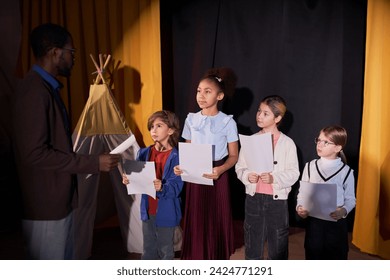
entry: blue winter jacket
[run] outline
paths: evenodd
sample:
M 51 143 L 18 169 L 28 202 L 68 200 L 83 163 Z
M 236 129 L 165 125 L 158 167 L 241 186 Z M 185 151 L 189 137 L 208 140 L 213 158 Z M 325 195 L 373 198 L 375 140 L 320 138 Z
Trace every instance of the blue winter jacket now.
M 181 203 L 180 194 L 184 184 L 180 176 L 176 176 L 173 171 L 174 166 L 179 165 L 178 149 L 173 148 L 165 164 L 165 165 L 162 177 L 162 190 L 155 193 L 158 199 L 158 203 L 156 217 L 156 227 L 173 227 L 179 225 L 182 216 L 181 209 Z M 144 194 L 142 196 L 140 209 L 141 215 L 141 220 L 145 221 L 149 219 L 148 210 L 149 205 L 148 200 L 148 195 Z M 137 160 L 142 161 L 149 161 L 150 151 L 153 146 L 150 146 L 145 148 L 140 149 L 138 153 Z

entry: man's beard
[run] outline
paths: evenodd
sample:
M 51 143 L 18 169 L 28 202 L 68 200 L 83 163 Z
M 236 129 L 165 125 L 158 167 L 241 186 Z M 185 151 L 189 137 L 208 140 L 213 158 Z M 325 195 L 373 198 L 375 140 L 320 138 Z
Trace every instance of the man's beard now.
M 70 77 L 71 75 L 71 71 L 73 66 L 73 62 L 72 65 L 68 66 L 63 57 L 61 57 L 61 65 L 58 65 L 57 67 L 58 71 L 58 75 L 64 77 Z
M 59 67 L 58 70 L 58 75 L 64 77 L 70 77 L 71 75 L 71 67 Z

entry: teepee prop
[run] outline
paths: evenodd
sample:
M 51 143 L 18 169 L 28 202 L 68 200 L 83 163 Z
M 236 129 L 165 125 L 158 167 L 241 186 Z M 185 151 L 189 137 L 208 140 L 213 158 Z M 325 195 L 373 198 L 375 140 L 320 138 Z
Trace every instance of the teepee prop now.
M 122 236 L 128 252 L 142 253 L 143 242 L 142 237 L 142 224 L 140 220 L 140 195 L 129 196 L 125 187 L 122 183 L 122 169 L 120 165 L 117 169 L 111 171 L 108 178 L 107 173 L 95 174 L 84 174 L 78 176 L 78 184 L 79 202 L 74 214 L 75 240 L 75 259 L 87 259 L 91 253 L 96 213 L 98 209 L 98 194 L 108 190 L 113 193 Z M 111 87 L 107 84 L 108 80 L 114 80 L 106 74 L 111 74 L 108 68 L 112 56 L 99 55 L 99 66 L 91 54 L 92 60 L 96 68 L 96 78 L 90 88 L 89 97 L 72 136 L 74 145 L 74 151 L 79 154 L 91 154 L 98 155 L 104 153 L 108 153 L 130 137 L 132 133 L 111 91 Z M 139 145 L 136 141 L 131 147 L 122 153 L 122 160 L 134 160 L 139 149 Z

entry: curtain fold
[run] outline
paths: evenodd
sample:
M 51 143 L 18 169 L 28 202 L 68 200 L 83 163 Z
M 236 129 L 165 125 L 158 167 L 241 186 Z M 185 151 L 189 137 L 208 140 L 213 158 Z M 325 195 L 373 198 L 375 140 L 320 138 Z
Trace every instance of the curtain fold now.
M 77 52 L 75 65 L 69 80 L 62 80 L 65 86 L 62 95 L 70 114 L 74 128 L 88 98 L 89 87 L 95 75 L 90 74 L 96 70 L 90 58 L 90 54 L 97 58 L 99 54 L 111 54 L 114 60 L 111 68 L 116 70 L 113 75 L 113 93 L 130 127 L 141 146 L 151 144 L 149 133 L 147 129 L 147 120 L 150 114 L 162 108 L 160 45 L 160 25 L 159 0 L 26 0 L 21 0 L 22 26 L 22 40 L 19 76 L 24 75 L 34 62 L 28 41 L 28 37 L 32 29 L 39 24 L 49 22 L 56 23 L 64 26 L 71 32 Z
M 390 1 L 384 0 L 368 0 L 367 21 L 366 58 L 363 115 L 359 165 L 359 175 L 357 185 L 357 201 L 352 243 L 362 251 L 379 256 L 386 259 L 390 259 L 390 140 L 390 115 L 388 109 L 390 105 L 390 82 L 389 78 L 390 72 Z

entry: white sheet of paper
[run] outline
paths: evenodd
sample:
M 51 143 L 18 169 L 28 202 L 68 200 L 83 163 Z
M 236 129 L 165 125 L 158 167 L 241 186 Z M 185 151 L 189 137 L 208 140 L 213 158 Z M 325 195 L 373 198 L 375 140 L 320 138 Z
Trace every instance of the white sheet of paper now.
M 129 137 L 129 138 L 124 141 L 110 152 L 110 154 L 120 154 L 122 153 L 134 144 L 136 141 L 134 134 Z M 88 174 L 86 177 L 86 179 L 87 179 L 92 176 L 92 174 Z
M 329 216 L 331 212 L 335 211 L 337 207 L 337 184 L 313 183 L 301 181 L 300 182 L 299 194 L 302 199 L 302 205 L 305 209 L 309 211 L 309 216 L 315 217 L 321 219 L 335 222 L 335 220 Z
M 179 142 L 179 161 L 180 169 L 184 172 L 181 176 L 182 180 L 188 182 L 206 185 L 213 185 L 213 180 L 203 177 L 203 174 L 212 174 L 212 144 L 203 144 L 187 143 Z
M 126 161 L 126 165 L 125 169 L 127 178 L 128 178 L 130 183 L 126 185 L 128 194 L 146 194 L 156 199 L 156 192 L 153 181 L 156 179 L 155 164 L 154 162 L 146 161 L 147 162 L 139 161 Z
M 127 139 L 111 151 L 110 154 L 120 154 L 127 150 L 127 149 L 133 145 L 136 141 L 134 134 Z
M 270 132 L 262 134 L 256 134 L 249 136 L 239 134 L 241 149 L 246 163 L 249 170 L 255 172 L 259 174 L 273 171 L 273 157 L 272 136 Z

